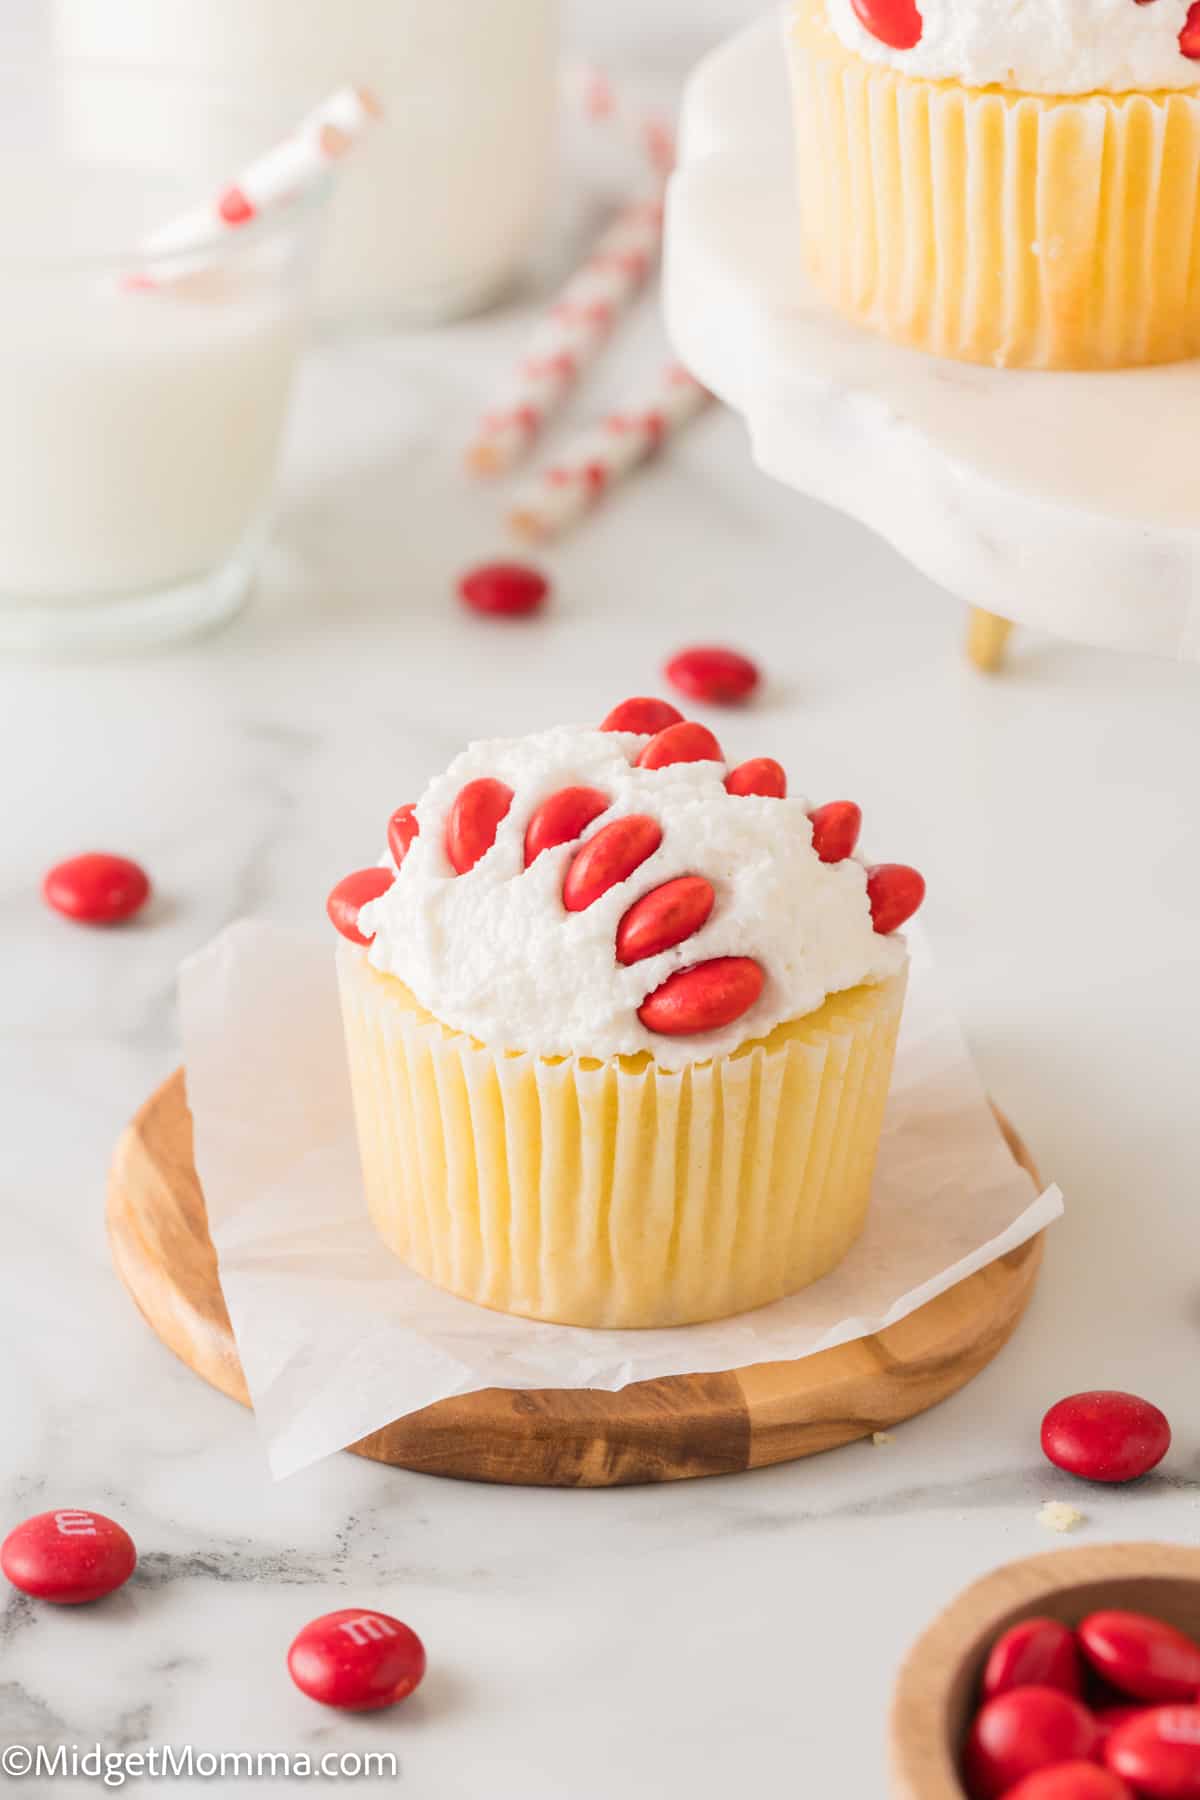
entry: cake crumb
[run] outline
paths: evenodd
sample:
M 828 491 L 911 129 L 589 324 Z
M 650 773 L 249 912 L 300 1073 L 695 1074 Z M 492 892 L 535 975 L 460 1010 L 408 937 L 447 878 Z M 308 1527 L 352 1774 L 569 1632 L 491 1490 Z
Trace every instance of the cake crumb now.
M 1048 1501 L 1042 1506 L 1037 1515 L 1038 1522 L 1045 1529 L 1059 1533 L 1065 1533 L 1073 1530 L 1086 1521 L 1086 1515 L 1068 1503 L 1057 1501 Z
M 880 1447 L 889 1445 L 894 1442 L 894 1438 L 891 1433 L 884 1431 L 874 1431 L 871 1440 L 873 1445 Z

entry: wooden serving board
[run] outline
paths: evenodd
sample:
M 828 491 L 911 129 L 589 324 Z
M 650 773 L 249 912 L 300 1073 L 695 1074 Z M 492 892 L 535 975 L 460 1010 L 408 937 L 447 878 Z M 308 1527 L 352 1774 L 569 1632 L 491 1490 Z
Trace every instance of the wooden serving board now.
M 888 1428 L 940 1402 L 970 1381 L 1005 1345 L 1029 1302 L 1043 1253 L 1040 1236 L 972 1276 L 886 1331 L 799 1361 L 763 1364 L 725 1373 L 665 1378 L 637 1383 L 615 1393 L 595 1390 L 484 1391 L 443 1401 L 397 1420 L 350 1447 L 365 1457 L 424 1473 L 502 1483 L 594 1487 L 731 1473 L 808 1456 Z M 192 1124 L 181 1070 L 146 1101 L 120 1141 L 109 1184 L 108 1229 L 116 1269 L 152 1329 L 196 1374 L 245 1405 L 250 1403 L 223 1297 L 192 1152 Z M 999 1119 L 1015 1158 L 1036 1182 L 1037 1171 L 1015 1132 Z

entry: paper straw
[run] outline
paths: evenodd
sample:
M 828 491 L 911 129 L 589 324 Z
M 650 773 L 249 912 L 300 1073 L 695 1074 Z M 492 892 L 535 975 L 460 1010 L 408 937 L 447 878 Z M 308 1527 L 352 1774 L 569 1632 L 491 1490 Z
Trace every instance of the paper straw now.
M 618 317 L 627 309 L 653 270 L 661 247 L 663 214 L 661 197 L 628 205 L 594 245 L 587 259 L 562 288 L 528 344 L 505 395 L 484 417 L 467 454 L 467 464 L 475 473 L 493 475 L 507 471 L 527 451 L 606 342 Z
M 189 211 L 148 236 L 139 248 L 148 258 L 193 250 L 211 255 L 213 248 L 224 238 L 272 210 L 294 201 L 328 166 L 341 158 L 381 114 L 380 104 L 369 88 L 349 86 L 337 90 L 303 119 L 292 133 L 249 165 L 206 204 Z M 127 278 L 125 286 L 142 287 L 157 285 L 154 277 L 139 271 Z
M 617 483 L 630 475 L 690 423 L 710 401 L 712 395 L 682 366 L 672 363 L 664 373 L 657 392 L 608 418 L 578 437 L 555 463 L 551 464 L 519 493 L 507 520 L 511 530 L 525 541 L 544 541 L 565 532 Z
M 569 103 L 593 123 L 612 126 L 642 154 L 659 177 L 666 179 L 674 169 L 676 154 L 675 132 L 666 113 L 639 109 L 631 105 L 623 91 L 615 87 L 603 69 L 587 64 L 569 66 L 563 75 L 563 87 Z

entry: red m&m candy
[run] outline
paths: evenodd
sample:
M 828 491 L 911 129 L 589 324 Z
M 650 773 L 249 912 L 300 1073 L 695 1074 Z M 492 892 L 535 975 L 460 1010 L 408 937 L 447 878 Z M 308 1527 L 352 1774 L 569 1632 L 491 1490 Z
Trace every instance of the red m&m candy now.
M 151 886 L 148 876 L 138 864 L 125 857 L 103 852 L 90 852 L 60 863 L 49 871 L 43 881 L 43 897 L 54 910 L 81 923 L 107 925 L 123 922 L 139 911 L 149 898 Z
M 1200 1706 L 1167 1706 L 1147 1711 L 1114 1731 L 1105 1748 L 1105 1760 L 1109 1769 L 1131 1784 L 1138 1795 L 1150 1800 L 1200 1800 Z
M 1097 1734 L 1091 1714 L 1079 1701 L 1054 1688 L 1029 1686 L 1002 1693 L 984 1705 L 970 1729 L 964 1757 L 964 1771 L 972 1800 L 998 1800 L 1029 1775 L 1057 1763 L 1093 1760 Z
M 402 1621 L 383 1613 L 347 1608 L 319 1617 L 303 1627 L 288 1651 L 288 1668 L 295 1685 L 311 1698 L 330 1707 L 357 1712 L 380 1710 L 406 1698 L 419 1684 L 426 1671 L 426 1655 L 420 1638 Z
M 859 21 L 872 36 L 890 48 L 902 51 L 914 48 L 919 43 L 923 33 L 923 19 L 913 0 L 851 0 L 854 12 Z
M 989 1699 L 1016 1687 L 1041 1686 L 1056 1688 L 1074 1697 L 1082 1694 L 1082 1672 L 1073 1632 L 1054 1619 L 1034 1617 L 1020 1622 L 1003 1633 L 993 1646 L 984 1669 L 982 1688 L 984 1698 Z
M 1192 1701 L 1200 1692 L 1200 1647 L 1190 1637 L 1160 1619 L 1134 1612 L 1119 1610 L 1101 1610 L 1088 1615 L 1077 1628 L 1080 1646 L 1089 1663 L 1112 1687 L 1135 1698 L 1153 1702 Z
M 460 579 L 458 590 L 460 599 L 471 610 L 484 615 L 512 617 L 527 616 L 541 609 L 550 591 L 550 583 L 540 571 L 524 565 L 512 563 L 495 563 L 475 568 Z
M 718 646 L 700 646 L 681 651 L 668 662 L 664 672 L 674 687 L 691 699 L 716 704 L 736 704 L 749 698 L 759 684 L 759 671 L 753 662 L 738 651 Z
M 1041 1444 L 1046 1457 L 1057 1466 L 1090 1481 L 1119 1484 L 1135 1479 L 1155 1467 L 1166 1454 L 1171 1442 L 1170 1424 L 1160 1409 L 1135 1395 L 1113 1390 L 1097 1390 L 1066 1397 L 1048 1410 L 1041 1426 Z
M 683 715 L 671 703 L 652 697 L 632 697 L 620 703 L 610 711 L 600 726 L 600 731 L 627 732 L 642 735 L 653 736 L 670 725 L 683 722 Z
M 0 1546 L 0 1568 L 13 1585 L 30 1596 L 65 1606 L 92 1602 L 114 1591 L 127 1581 L 137 1565 L 137 1553 L 131 1537 L 119 1524 L 103 1515 L 80 1509 L 60 1509 L 33 1516 L 14 1529 Z

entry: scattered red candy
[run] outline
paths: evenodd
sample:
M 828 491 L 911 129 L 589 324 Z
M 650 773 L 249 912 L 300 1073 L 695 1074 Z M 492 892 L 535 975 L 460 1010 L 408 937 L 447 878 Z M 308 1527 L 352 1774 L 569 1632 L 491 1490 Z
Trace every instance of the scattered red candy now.
M 1032 1618 L 1020 1622 L 1004 1633 L 993 1646 L 985 1666 L 982 1682 L 982 1697 L 989 1699 L 1014 1688 L 1032 1686 L 1055 1688 L 1077 1698 L 1082 1694 L 1082 1672 L 1073 1633 L 1058 1621 L 1047 1618 Z
M 1200 0 L 1193 0 L 1179 35 L 1179 47 L 1183 56 L 1192 60 L 1200 59 Z
M 674 687 L 691 699 L 714 704 L 737 704 L 747 699 L 759 684 L 760 676 L 756 666 L 749 658 L 734 650 L 713 645 L 688 648 L 674 656 L 666 665 L 664 673 Z
M 613 886 L 624 881 L 657 850 L 662 840 L 662 831 L 657 821 L 646 815 L 633 814 L 617 819 L 596 833 L 576 854 L 566 872 L 562 896 L 565 909 L 572 913 L 586 910 Z
M 619 703 L 607 716 L 600 726 L 601 731 L 617 731 L 652 736 L 671 725 L 683 722 L 683 715 L 671 704 L 662 700 L 646 697 L 634 697 Z
M 395 878 L 390 868 L 372 867 L 354 872 L 337 884 L 329 894 L 326 904 L 328 916 L 338 932 L 352 942 L 361 946 L 369 945 L 372 940 L 361 933 L 358 926 L 358 916 L 361 908 L 387 891 Z
M 288 1670 L 294 1682 L 307 1696 L 327 1706 L 357 1713 L 382 1709 L 403 1700 L 420 1684 L 426 1669 L 426 1655 L 420 1639 L 407 1625 L 388 1615 L 349 1608 L 327 1614 L 306 1625 L 293 1642 L 288 1653 Z
M 388 846 L 397 867 L 401 866 L 414 839 L 418 836 L 419 829 L 415 803 L 408 803 L 395 810 L 389 821 L 387 831 Z
M 1096 1482 L 1117 1483 L 1133 1480 L 1155 1467 L 1166 1454 L 1171 1442 L 1170 1423 L 1158 1407 L 1132 1394 L 1101 1389 L 1066 1397 L 1048 1410 L 1041 1425 L 1041 1448 L 1052 1463 L 1068 1472 Z
M 1182 1632 L 1150 1615 L 1118 1610 L 1092 1612 L 1078 1627 L 1078 1638 L 1082 1651 L 1094 1669 L 1116 1689 L 1137 1699 L 1162 1703 L 1194 1700 L 1200 1690 L 1200 1647 Z
M 880 864 L 868 870 L 867 892 L 874 929 L 879 935 L 889 935 L 901 927 L 919 908 L 925 896 L 926 886 L 924 879 L 915 869 L 900 864 Z
M 830 864 L 841 862 L 851 856 L 858 842 L 862 823 L 862 812 L 857 804 L 849 801 L 834 801 L 817 808 L 809 817 L 813 830 L 813 847 L 821 861 Z
M 150 896 L 151 886 L 148 876 L 138 864 L 126 858 L 110 853 L 90 852 L 62 862 L 50 870 L 43 880 L 43 895 L 48 904 L 58 912 L 81 923 L 107 925 L 126 921 L 140 910 Z
M 1200 1705 L 1155 1708 L 1121 1726 L 1108 1741 L 1105 1750 L 1106 1765 L 1148 1800 L 1200 1800 Z
M 684 1036 L 715 1030 L 734 1022 L 751 1008 L 760 996 L 765 978 L 761 965 L 747 957 L 724 957 L 710 960 L 673 974 L 642 1003 L 637 1015 L 646 1029 L 666 1036 Z
M 1120 1778 L 1110 1771 L 1088 1761 L 1072 1761 L 1041 1770 L 1023 1780 L 1005 1796 L 1005 1800 L 1135 1800 L 1132 1792 Z
M 534 813 L 527 826 L 524 844 L 524 863 L 528 868 L 542 852 L 577 839 L 590 823 L 610 806 L 610 797 L 599 789 L 585 786 L 575 786 L 563 789 L 550 796 Z
M 445 842 L 446 854 L 456 874 L 467 874 L 492 847 L 500 824 L 507 815 L 513 801 L 513 791 L 504 783 L 486 776 L 467 783 L 455 798 L 447 820 Z
M 923 20 L 913 0 L 852 0 L 853 9 L 858 20 L 871 35 L 890 48 L 903 51 L 914 48 L 920 41 L 923 30 Z
M 542 607 L 550 591 L 550 585 L 546 577 L 535 568 L 513 563 L 495 563 L 474 568 L 460 580 L 458 588 L 459 595 L 464 604 L 478 613 L 490 616 L 519 617 L 535 613 Z
M 1093 1759 L 1097 1733 L 1091 1714 L 1079 1701 L 1054 1688 L 1031 1686 L 1011 1690 L 988 1701 L 977 1715 L 969 1733 L 964 1758 L 964 1771 L 972 1800 L 997 1800 L 1029 1775 L 1054 1764 Z
M 787 794 L 787 777 L 782 765 L 774 759 L 767 757 L 749 759 L 729 772 L 726 778 L 725 785 L 727 792 L 736 796 L 756 796 L 783 799 Z
M 633 905 L 621 919 L 616 936 L 617 961 L 626 967 L 680 944 L 701 929 L 711 914 L 715 901 L 715 893 L 711 884 L 702 877 L 688 875 L 676 878 L 652 890 Z
M 0 1568 L 13 1585 L 30 1596 L 66 1606 L 88 1603 L 113 1592 L 128 1580 L 137 1565 L 137 1552 L 130 1536 L 119 1524 L 101 1514 L 77 1509 L 63 1509 L 35 1515 L 15 1528 L 0 1546 Z
M 684 721 L 669 726 L 658 732 L 638 755 L 635 766 L 647 769 L 657 769 L 674 764 L 701 761 L 724 762 L 724 754 L 714 734 L 701 724 L 689 721 Z

